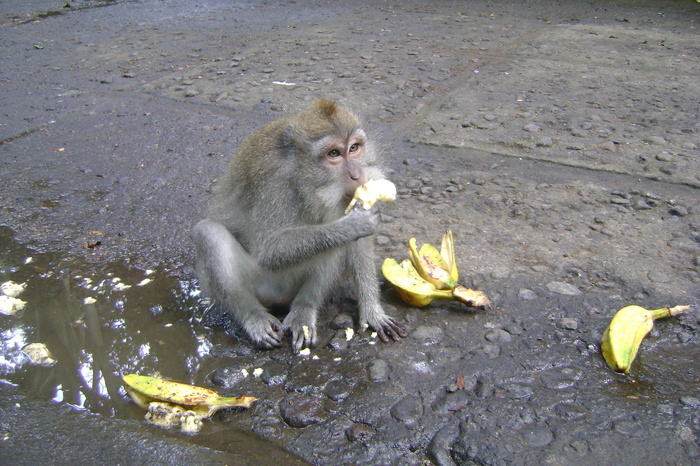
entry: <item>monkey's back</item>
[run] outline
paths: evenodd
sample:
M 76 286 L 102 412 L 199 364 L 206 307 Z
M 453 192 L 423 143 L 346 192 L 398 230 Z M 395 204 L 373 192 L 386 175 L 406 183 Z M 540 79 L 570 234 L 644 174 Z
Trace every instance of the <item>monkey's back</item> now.
M 298 195 L 291 187 L 295 164 L 295 160 L 291 149 L 285 141 L 285 133 L 290 123 L 286 117 L 269 123 L 256 131 L 246 138 L 231 160 L 225 174 L 215 185 L 209 207 L 209 217 L 218 220 L 229 228 L 246 247 L 258 237 L 281 225 L 288 225 L 296 223 L 295 202 Z

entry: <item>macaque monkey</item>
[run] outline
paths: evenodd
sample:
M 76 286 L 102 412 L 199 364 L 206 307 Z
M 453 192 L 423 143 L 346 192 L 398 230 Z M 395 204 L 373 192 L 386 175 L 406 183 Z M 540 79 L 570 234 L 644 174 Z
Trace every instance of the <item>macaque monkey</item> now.
M 377 153 L 356 116 L 334 102 L 326 99 L 319 99 L 301 113 L 269 123 L 247 138 L 233 158 L 227 172 L 216 185 L 207 218 L 196 224 L 193 235 L 196 246 L 198 274 L 203 291 L 235 321 L 256 344 L 264 348 L 280 347 L 284 332 L 291 332 L 294 351 L 315 345 L 317 341 L 316 322 L 318 313 L 332 289 L 346 273 L 354 280 L 358 296 L 360 328 L 374 328 L 383 341 L 396 340 L 406 336 L 404 328 L 384 312 L 380 303 L 372 237 L 379 220 L 376 206 L 368 211 L 357 206 L 345 216 L 344 212 L 356 189 L 368 180 L 384 178 L 377 161 Z M 267 311 L 270 307 L 286 306 L 290 310 L 282 322 Z

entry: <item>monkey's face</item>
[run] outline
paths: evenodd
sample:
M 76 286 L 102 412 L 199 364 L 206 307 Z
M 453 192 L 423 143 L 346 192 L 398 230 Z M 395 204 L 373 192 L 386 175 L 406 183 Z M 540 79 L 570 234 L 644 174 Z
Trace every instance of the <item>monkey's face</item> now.
M 321 139 L 318 143 L 321 161 L 325 171 L 330 175 L 337 190 L 335 202 L 346 205 L 352 198 L 357 188 L 367 181 L 367 176 L 365 171 L 367 146 L 366 135 L 363 130 L 359 129 L 352 132 L 348 137 L 331 136 Z

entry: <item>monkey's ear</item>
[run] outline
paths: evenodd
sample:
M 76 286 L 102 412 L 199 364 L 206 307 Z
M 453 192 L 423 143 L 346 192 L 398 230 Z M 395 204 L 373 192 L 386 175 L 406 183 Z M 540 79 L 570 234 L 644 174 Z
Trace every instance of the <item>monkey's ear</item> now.
M 290 125 L 283 131 L 281 141 L 283 152 L 287 157 L 294 157 L 299 149 L 303 147 L 303 143 L 306 139 L 305 136 L 301 130 L 293 125 Z

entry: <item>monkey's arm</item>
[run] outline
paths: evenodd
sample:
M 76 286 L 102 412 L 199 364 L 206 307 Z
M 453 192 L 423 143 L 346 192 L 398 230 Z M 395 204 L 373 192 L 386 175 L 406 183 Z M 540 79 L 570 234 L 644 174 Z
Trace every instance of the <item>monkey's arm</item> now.
M 281 229 L 265 236 L 259 248 L 254 254 L 260 266 L 270 270 L 281 270 L 308 260 L 324 252 L 370 235 L 375 231 L 379 219 L 376 210 L 354 210 L 347 215 L 333 222 L 317 225 L 304 225 Z

